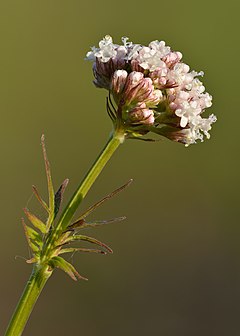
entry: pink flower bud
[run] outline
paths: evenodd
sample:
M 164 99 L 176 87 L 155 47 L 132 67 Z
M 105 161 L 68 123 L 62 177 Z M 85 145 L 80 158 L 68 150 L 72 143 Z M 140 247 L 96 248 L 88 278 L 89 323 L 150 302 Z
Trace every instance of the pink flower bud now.
M 132 71 L 143 72 L 143 74 L 145 70 L 140 66 L 139 61 L 138 61 L 134 59 L 132 60 L 131 61 L 131 67 Z
M 190 67 L 181 61 L 182 53 L 173 51 L 162 41 L 154 40 L 147 46 L 130 43 L 126 37 L 122 38 L 122 45 L 116 45 L 108 34 L 99 42 L 99 48 L 92 47 L 86 58 L 94 62 L 93 69 L 95 86 L 107 89 L 115 100 L 115 107 L 110 96 L 107 102 L 107 110 L 116 127 L 122 126 L 127 133 L 134 134 L 137 129 L 138 134 L 143 135 L 150 131 L 163 135 L 172 140 L 188 144 L 194 143 L 198 140 L 203 141 L 204 134 L 209 139 L 209 130 L 216 119 L 213 115 L 206 119 L 201 116 L 205 109 L 212 105 L 212 97 L 206 92 L 203 83 L 196 77 L 203 76 L 203 72 L 190 71 Z
M 129 117 L 131 124 L 135 124 L 142 123 L 140 124 L 150 125 L 154 124 L 154 114 L 152 110 L 144 108 L 140 108 L 136 107 L 136 108 L 132 110 L 129 114 Z
M 154 106 L 158 104 L 162 97 L 160 90 L 155 90 L 152 81 L 149 77 L 145 78 L 143 73 L 139 72 L 133 71 L 128 76 L 122 98 L 122 104 L 126 107 L 124 108 L 132 107 L 137 104 L 144 102 L 147 106 Z
M 128 74 L 127 71 L 123 70 L 116 70 L 113 75 L 112 79 L 111 88 L 112 92 L 117 95 L 121 94 L 124 88 Z
M 166 64 L 169 69 L 174 67 L 174 65 L 178 63 L 182 58 L 182 54 L 179 52 L 170 52 L 170 53 L 166 55 L 163 59 L 163 60 Z
M 95 85 L 100 88 L 104 88 L 108 90 L 110 89 L 110 85 L 112 77 L 115 71 L 119 69 L 124 69 L 126 66 L 126 62 L 123 58 L 119 57 L 115 57 L 106 62 L 102 62 L 97 59 L 93 65 L 93 71 L 95 79 L 94 82 Z

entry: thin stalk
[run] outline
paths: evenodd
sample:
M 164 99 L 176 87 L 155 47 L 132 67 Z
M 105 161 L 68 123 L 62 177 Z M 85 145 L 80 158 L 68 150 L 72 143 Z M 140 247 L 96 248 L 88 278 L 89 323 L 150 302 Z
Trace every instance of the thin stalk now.
M 81 183 L 73 195 L 70 201 L 64 210 L 58 223 L 55 227 L 46 243 L 45 247 L 42 251 L 41 265 L 35 266 L 31 276 L 21 297 L 6 332 L 5 336 L 19 336 L 21 335 L 36 302 L 43 288 L 51 273 L 45 263 L 49 257 L 48 253 L 52 248 L 54 243 L 58 237 L 59 233 L 61 234 L 69 224 L 79 205 L 106 164 L 118 147 L 124 140 L 124 133 L 118 130 L 112 135 L 104 148 L 92 166 L 83 179 Z
M 59 234 L 64 231 L 69 224 L 73 217 L 78 207 L 95 181 L 98 176 L 101 172 L 106 164 L 112 156 L 115 151 L 124 140 L 124 133 L 121 131 L 117 131 L 111 135 L 106 145 L 95 161 L 92 166 L 87 173 L 78 187 L 64 210 L 61 216 L 57 225 L 56 225 L 48 242 L 47 241 L 48 248 L 51 248 L 52 243 L 56 240 Z
M 18 336 L 22 335 L 22 333 L 36 302 L 41 292 L 52 272 L 48 272 L 46 267 L 39 266 L 34 268 L 32 273 L 21 297 L 14 313 L 7 329 L 5 336 Z

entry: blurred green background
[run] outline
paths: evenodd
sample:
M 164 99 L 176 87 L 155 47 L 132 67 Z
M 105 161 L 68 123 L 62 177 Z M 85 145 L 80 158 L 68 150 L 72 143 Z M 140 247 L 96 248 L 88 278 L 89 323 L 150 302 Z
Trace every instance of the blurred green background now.
M 204 84 L 214 98 L 211 112 L 218 116 L 218 121 L 213 127 L 211 140 L 188 148 L 166 140 L 157 143 L 125 142 L 114 156 L 93 187 L 82 205 L 82 210 L 133 177 L 135 182 L 124 192 L 99 209 L 91 218 L 104 219 L 126 215 L 127 221 L 91 231 L 92 235 L 111 245 L 115 254 L 106 256 L 76 254 L 72 261 L 80 273 L 88 277 L 89 281 L 75 283 L 58 269 L 49 281 L 34 310 L 25 332 L 26 336 L 54 335 L 115 336 L 125 335 L 202 336 L 239 336 L 240 292 L 239 165 L 239 51 L 239 2 L 231 0 L 225 2 L 213 1 L 173 1 L 130 2 L 59 0 L 0 0 L 1 50 L 0 54 L 1 166 L 1 212 L 0 259 L 1 269 L 0 292 L 0 334 L 2 334 L 31 271 L 31 267 L 23 260 L 28 257 L 28 250 L 21 224 L 22 208 L 26 206 L 40 216 L 45 215 L 33 198 L 30 185 L 36 184 L 42 194 L 46 196 L 46 183 L 40 143 L 40 134 L 45 133 L 49 158 L 56 187 L 66 176 L 71 180 L 65 198 L 69 197 L 105 143 L 111 130 L 111 123 L 105 110 L 105 91 L 96 89 L 92 83 L 91 64 L 84 61 L 85 53 L 105 35 L 110 33 L 119 44 L 121 36 L 128 36 L 132 42 L 146 44 L 155 39 L 164 40 L 174 49 L 184 53 L 184 60 L 192 69 L 205 71 Z

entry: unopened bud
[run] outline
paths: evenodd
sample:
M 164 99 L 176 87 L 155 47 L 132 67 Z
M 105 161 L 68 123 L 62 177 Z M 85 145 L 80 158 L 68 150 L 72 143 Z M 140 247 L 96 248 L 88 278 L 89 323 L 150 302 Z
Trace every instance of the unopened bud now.
M 149 77 L 145 78 L 143 73 L 134 71 L 129 74 L 125 85 L 125 89 L 123 93 L 123 103 L 126 108 L 132 107 L 140 103 L 144 103 L 149 106 L 157 105 L 161 99 L 162 95 L 159 90 L 155 90 L 152 81 Z
M 154 123 L 154 114 L 152 110 L 144 108 L 134 108 L 129 114 L 129 118 L 132 124 L 137 123 L 135 124 L 139 123 L 147 125 L 153 125 Z
M 128 74 L 127 71 L 123 70 L 118 70 L 114 72 L 112 80 L 111 89 L 114 95 L 117 95 L 121 94 L 124 88 L 127 78 Z

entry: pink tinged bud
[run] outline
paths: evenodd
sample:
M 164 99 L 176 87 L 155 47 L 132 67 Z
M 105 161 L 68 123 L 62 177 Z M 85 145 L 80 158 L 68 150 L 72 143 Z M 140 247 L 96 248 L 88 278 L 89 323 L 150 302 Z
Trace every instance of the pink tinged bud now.
M 117 117 L 133 128 L 136 126 L 145 129 L 143 125 L 155 125 L 151 128 L 157 129 L 157 133 L 165 136 L 172 140 L 181 142 L 188 145 L 194 143 L 198 140 L 203 141 L 204 135 L 209 139 L 212 123 L 216 122 L 216 117 L 212 115 L 208 118 L 202 118 L 201 115 L 204 110 L 212 105 L 212 97 L 205 90 L 203 83 L 196 77 L 203 76 L 203 72 L 190 71 L 189 66 L 181 61 L 182 57 L 182 53 L 173 51 L 162 41 L 152 41 L 147 47 L 129 42 L 127 38 L 122 38 L 123 45 L 114 44 L 111 37 L 108 35 L 99 42 L 99 48 L 92 47 L 86 58 L 94 62 L 93 69 L 95 78 L 94 82 L 97 87 L 101 87 L 111 91 L 117 106 Z
M 155 120 L 153 112 L 152 114 L 148 116 L 148 117 L 144 123 L 149 125 L 153 125 Z
M 117 53 L 116 56 L 117 59 L 124 59 L 126 57 L 127 53 L 127 48 L 123 46 L 119 46 L 116 50 Z
M 153 70 L 153 74 L 155 74 L 159 77 L 161 77 L 166 76 L 168 72 L 168 68 L 165 62 L 161 61 L 160 60 L 158 68 L 154 71 Z
M 137 104 L 139 102 L 144 102 L 144 100 L 149 94 L 150 89 L 151 90 L 150 85 L 151 87 L 152 82 L 150 78 L 144 78 L 144 77 L 143 73 L 134 71 L 129 74 L 129 75 L 126 82 L 125 89 L 123 96 L 124 105 L 127 106 L 131 105 L 133 102 L 133 104 Z
M 159 77 L 159 82 L 160 86 L 162 86 L 166 85 L 167 81 L 166 77 L 161 77 L 160 79 Z
M 150 78 L 153 80 L 154 85 L 158 88 L 162 88 L 162 86 L 166 85 L 167 81 L 166 75 L 167 76 L 169 70 L 166 65 L 165 62 L 161 61 L 159 61 L 159 65 L 156 70 L 153 71 L 149 73 Z
M 134 109 L 129 113 L 130 124 L 131 123 L 135 124 L 142 123 L 140 124 L 150 125 L 154 124 L 154 114 L 152 110 L 148 109 L 143 109 L 138 107 Z
M 170 103 L 174 101 L 176 98 L 176 96 L 175 95 L 170 93 L 168 96 L 168 99 Z
M 140 66 L 139 61 L 138 61 L 134 59 L 132 59 L 131 62 L 131 67 L 132 71 L 143 72 L 144 72 L 144 69 Z
M 122 96 L 122 105 L 128 110 L 132 109 L 135 106 L 143 103 L 148 107 L 154 107 L 158 105 L 162 98 L 162 92 L 159 90 L 155 90 L 151 78 L 145 78 L 142 72 L 131 72 L 128 76 Z
M 135 86 L 141 81 L 139 80 L 142 80 L 144 76 L 143 73 L 139 72 L 131 72 L 129 76 L 129 80 L 132 85 Z
M 161 90 L 155 89 L 157 90 L 152 91 L 151 96 L 150 94 L 147 100 L 146 99 L 146 104 L 148 107 L 152 107 L 152 108 L 156 107 L 163 98 L 163 95 Z
M 181 60 L 183 56 L 182 53 L 177 51 L 177 52 L 174 53 L 177 55 L 177 56 L 179 60 Z
M 176 110 L 178 106 L 175 102 L 171 102 L 169 105 L 170 109 L 174 111 Z
M 94 83 L 96 87 L 101 88 L 109 89 L 110 79 L 108 72 L 108 68 L 107 63 L 104 63 L 100 62 L 97 60 L 93 65 L 93 71 L 95 79 L 94 79 L 93 83 Z
M 163 134 L 162 135 L 173 141 L 178 142 L 184 144 L 187 146 L 192 143 L 193 143 L 191 137 L 191 130 L 189 129 L 185 129 L 179 130 L 172 128 L 166 127 L 165 129 L 163 126 L 162 130 Z
M 95 79 L 94 82 L 95 85 L 100 88 L 104 88 L 108 90 L 110 89 L 110 85 L 111 79 L 115 71 L 119 69 L 124 69 L 126 65 L 126 61 L 122 58 L 119 58 L 115 57 L 117 58 L 112 58 L 108 61 L 107 62 L 103 62 L 101 61 L 97 58 L 93 65 L 93 71 Z
M 111 89 L 113 92 L 113 94 L 117 94 L 117 95 L 121 94 L 124 88 L 127 78 L 128 74 L 127 71 L 123 70 L 118 70 L 114 72 L 112 80 Z
M 169 68 L 171 68 L 176 64 L 182 59 L 182 54 L 179 52 L 171 52 L 163 58 L 164 61 L 168 67 Z

